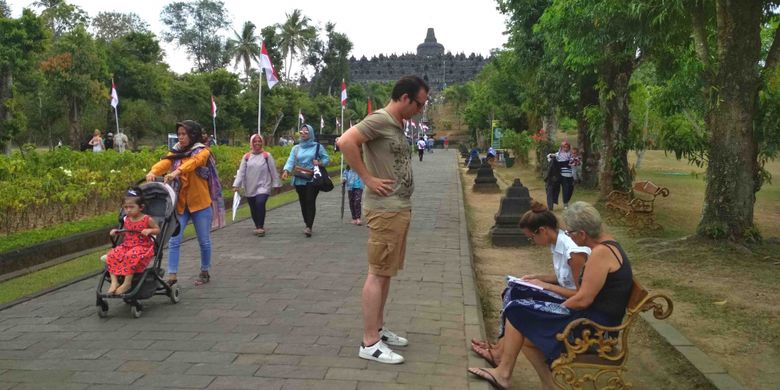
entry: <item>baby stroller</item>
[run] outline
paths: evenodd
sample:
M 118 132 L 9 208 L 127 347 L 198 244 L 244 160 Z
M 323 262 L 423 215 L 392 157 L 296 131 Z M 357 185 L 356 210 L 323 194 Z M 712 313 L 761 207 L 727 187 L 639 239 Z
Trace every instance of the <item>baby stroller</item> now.
M 111 280 L 109 272 L 105 269 L 98 283 L 96 294 L 97 315 L 102 318 L 108 315 L 108 304 L 107 299 L 117 298 L 122 300 L 131 307 L 131 313 L 134 318 L 139 318 L 143 311 L 142 299 L 148 299 L 155 295 L 167 295 L 173 304 L 180 302 L 180 290 L 178 284 L 170 285 L 163 279 L 164 272 L 161 266 L 164 246 L 173 235 L 178 234 L 180 225 L 175 213 L 175 207 L 178 189 L 161 182 L 150 182 L 139 185 L 144 195 L 144 213 L 153 218 L 160 228 L 160 234 L 153 238 L 154 246 L 154 258 L 148 267 L 141 273 L 137 273 L 133 276 L 132 285 L 129 291 L 124 294 L 107 294 L 103 292 L 104 283 Z M 119 246 L 123 238 L 122 231 L 125 214 L 120 208 L 119 219 L 119 234 L 111 237 L 113 247 Z M 123 277 L 119 276 L 121 282 Z

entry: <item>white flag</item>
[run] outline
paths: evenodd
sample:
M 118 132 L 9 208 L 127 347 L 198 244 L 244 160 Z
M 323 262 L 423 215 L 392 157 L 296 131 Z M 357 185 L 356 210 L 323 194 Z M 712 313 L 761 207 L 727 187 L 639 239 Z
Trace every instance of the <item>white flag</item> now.
M 118 96 L 115 85 L 113 79 L 112 80 L 111 100 L 111 106 L 115 108 L 118 106 L 119 101 Z

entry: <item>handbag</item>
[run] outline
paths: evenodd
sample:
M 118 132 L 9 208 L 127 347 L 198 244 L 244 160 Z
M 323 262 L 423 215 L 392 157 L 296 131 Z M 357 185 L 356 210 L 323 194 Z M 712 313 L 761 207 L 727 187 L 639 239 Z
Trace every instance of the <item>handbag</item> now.
M 313 178 L 314 171 L 297 165 L 297 161 L 298 149 L 296 149 L 294 157 L 294 163 L 293 172 L 293 176 L 310 182 Z
M 324 192 L 329 192 L 334 189 L 334 185 L 325 167 L 318 165 L 314 167 L 312 185 Z M 320 145 L 318 143 L 316 152 L 315 159 L 319 154 Z

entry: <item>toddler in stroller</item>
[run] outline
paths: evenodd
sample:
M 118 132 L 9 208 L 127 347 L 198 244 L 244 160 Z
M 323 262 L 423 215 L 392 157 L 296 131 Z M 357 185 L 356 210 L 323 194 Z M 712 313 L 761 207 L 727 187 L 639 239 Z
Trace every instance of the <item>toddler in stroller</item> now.
M 161 278 L 165 275 L 161 265 L 164 244 L 179 230 L 179 224 L 174 212 L 176 193 L 170 186 L 157 182 L 142 184 L 127 191 L 119 217 L 119 228 L 111 230 L 112 248 L 105 257 L 106 266 L 97 288 L 97 309 L 99 317 L 106 317 L 108 310 L 107 298 L 120 298 L 131 305 L 131 313 L 136 318 L 140 317 L 143 307 L 139 300 L 150 298 L 155 295 L 167 295 L 173 303 L 179 302 L 179 288 L 168 284 Z M 103 293 L 103 287 L 106 282 L 110 282 L 108 289 Z
M 161 232 L 158 224 L 148 215 L 143 213 L 144 209 L 142 191 L 138 186 L 128 190 L 124 198 L 122 209 L 125 215 L 123 219 L 123 229 L 111 229 L 110 236 L 125 235 L 121 244 L 112 248 L 107 255 L 106 264 L 106 270 L 110 275 L 111 284 L 106 293 L 120 295 L 126 293 L 131 287 L 134 274 L 144 272 L 154 255 L 154 243 L 151 235 L 157 235 Z M 118 276 L 124 276 L 124 282 L 120 285 L 118 281 Z

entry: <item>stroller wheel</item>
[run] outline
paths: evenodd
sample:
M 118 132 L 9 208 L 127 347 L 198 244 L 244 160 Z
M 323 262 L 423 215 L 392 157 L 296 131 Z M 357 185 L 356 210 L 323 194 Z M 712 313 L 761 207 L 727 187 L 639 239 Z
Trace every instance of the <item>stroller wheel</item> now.
M 143 310 L 143 306 L 139 303 L 137 304 L 132 306 L 131 309 L 131 313 L 134 318 L 140 318 L 142 314 Z
M 178 284 L 174 284 L 171 288 L 169 295 L 171 301 L 174 305 L 180 301 L 180 288 Z
M 96 307 L 97 309 L 97 313 L 100 318 L 104 318 L 108 316 L 108 304 L 104 302 L 100 302 Z

